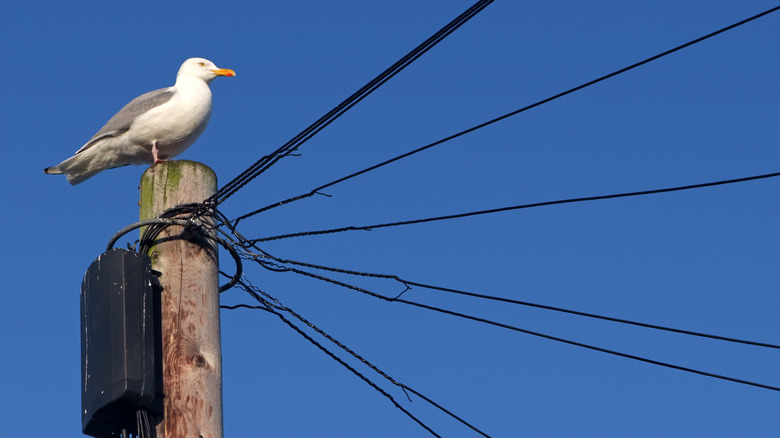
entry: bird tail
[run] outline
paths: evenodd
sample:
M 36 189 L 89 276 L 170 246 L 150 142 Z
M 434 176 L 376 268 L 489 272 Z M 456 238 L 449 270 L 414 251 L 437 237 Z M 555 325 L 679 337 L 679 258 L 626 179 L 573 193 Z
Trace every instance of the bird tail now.
M 90 178 L 104 169 L 98 168 L 96 169 L 89 165 L 92 163 L 87 154 L 78 154 L 70 158 L 55 166 L 52 166 L 44 169 L 44 173 L 47 174 L 56 175 L 65 174 L 68 182 L 72 185 L 78 184 Z
M 133 164 L 138 165 L 152 163 L 151 156 L 149 149 L 141 145 L 134 145 L 123 139 L 108 138 L 86 149 L 82 149 L 73 156 L 54 166 L 44 169 L 45 174 L 65 174 L 69 183 L 74 186 L 105 170 Z

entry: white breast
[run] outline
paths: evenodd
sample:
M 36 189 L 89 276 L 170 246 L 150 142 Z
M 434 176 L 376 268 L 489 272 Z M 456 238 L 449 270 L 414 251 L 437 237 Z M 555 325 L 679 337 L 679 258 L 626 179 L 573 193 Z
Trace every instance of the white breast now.
M 128 133 L 128 138 L 134 143 L 151 151 L 152 142 L 156 141 L 161 158 L 171 158 L 179 154 L 192 145 L 205 129 L 210 117 L 212 105 L 212 100 L 210 88 L 204 81 L 197 78 L 179 78 L 175 86 L 175 94 L 168 102 L 155 108 L 140 116 L 134 121 Z

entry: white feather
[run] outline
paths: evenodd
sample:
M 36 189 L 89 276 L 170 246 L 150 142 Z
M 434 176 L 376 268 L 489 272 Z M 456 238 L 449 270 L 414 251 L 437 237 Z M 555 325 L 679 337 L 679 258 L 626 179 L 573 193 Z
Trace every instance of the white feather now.
M 190 58 L 183 63 L 178 73 L 175 84 L 171 87 L 150 92 L 136 98 L 114 115 L 98 133 L 71 157 L 57 165 L 43 170 L 48 174 L 65 174 L 69 183 L 75 185 L 106 169 L 130 165 L 154 164 L 156 156 L 158 162 L 177 156 L 194 143 L 205 129 L 210 117 L 212 105 L 212 96 L 208 84 L 218 76 L 235 76 L 234 71 L 226 69 L 219 69 L 212 62 L 202 58 Z

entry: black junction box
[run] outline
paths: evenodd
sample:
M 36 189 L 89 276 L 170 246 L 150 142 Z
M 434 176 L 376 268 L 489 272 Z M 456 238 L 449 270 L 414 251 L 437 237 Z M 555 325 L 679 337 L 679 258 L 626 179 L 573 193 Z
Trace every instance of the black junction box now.
M 162 359 L 160 321 L 160 289 L 148 256 L 124 249 L 111 249 L 97 258 L 87 270 L 81 287 L 82 427 L 84 434 L 99 438 L 116 436 L 122 428 L 133 434 L 137 434 L 136 413 L 145 410 L 154 424 L 162 419 L 163 407 Z

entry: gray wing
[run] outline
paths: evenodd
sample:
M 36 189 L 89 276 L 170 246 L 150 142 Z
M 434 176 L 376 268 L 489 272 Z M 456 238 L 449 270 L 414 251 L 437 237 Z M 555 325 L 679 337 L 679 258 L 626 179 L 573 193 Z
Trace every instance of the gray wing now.
M 169 87 L 148 92 L 134 99 L 113 116 L 90 140 L 75 153 L 77 154 L 91 147 L 98 141 L 104 138 L 117 136 L 127 131 L 130 127 L 133 121 L 140 115 L 170 100 L 175 93 L 174 87 Z

